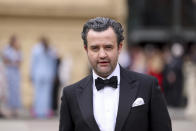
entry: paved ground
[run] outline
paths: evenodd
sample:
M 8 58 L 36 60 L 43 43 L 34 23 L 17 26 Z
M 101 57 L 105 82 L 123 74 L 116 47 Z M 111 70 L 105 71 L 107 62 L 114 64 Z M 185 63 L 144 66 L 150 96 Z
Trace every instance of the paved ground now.
M 50 120 L 0 120 L 0 131 L 58 131 L 58 123 L 57 119 L 54 119 Z
M 58 118 L 51 119 L 47 120 L 26 119 L 22 118 L 24 119 L 9 119 L 9 120 L 4 119 L 0 119 L 0 131 L 58 131 Z M 195 131 L 196 129 L 196 121 L 193 121 L 185 117 L 184 112 L 184 110 L 180 109 L 169 109 L 171 118 L 172 118 L 173 131 Z

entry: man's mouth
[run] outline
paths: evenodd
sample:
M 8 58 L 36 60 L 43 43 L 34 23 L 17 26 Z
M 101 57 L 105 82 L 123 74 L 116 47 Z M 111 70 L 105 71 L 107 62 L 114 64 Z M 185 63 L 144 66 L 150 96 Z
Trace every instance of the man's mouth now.
M 101 61 L 97 63 L 101 66 L 107 66 L 109 63 L 109 61 Z

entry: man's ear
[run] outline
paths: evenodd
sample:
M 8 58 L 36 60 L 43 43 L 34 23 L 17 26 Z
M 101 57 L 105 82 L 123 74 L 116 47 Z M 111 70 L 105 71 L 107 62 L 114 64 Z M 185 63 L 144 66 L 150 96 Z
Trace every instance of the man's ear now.
M 88 49 L 86 44 L 84 44 L 84 48 L 87 53 L 88 51 Z
M 118 46 L 118 48 L 119 54 L 121 52 L 123 45 L 122 41 Z

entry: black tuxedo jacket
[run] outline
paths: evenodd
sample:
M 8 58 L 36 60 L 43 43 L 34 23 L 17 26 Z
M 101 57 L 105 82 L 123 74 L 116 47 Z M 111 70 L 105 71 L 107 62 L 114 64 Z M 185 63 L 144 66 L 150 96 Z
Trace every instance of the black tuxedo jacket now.
M 172 131 L 171 126 L 171 122 L 164 99 L 158 87 L 157 80 L 153 77 L 133 72 L 126 70 L 121 67 L 120 70 L 120 89 L 119 104 L 117 116 L 116 120 L 115 131 Z M 93 89 L 92 87 L 93 83 L 93 79 L 92 74 L 78 82 L 70 86 L 64 88 L 63 93 L 60 114 L 60 118 L 59 131 L 100 131 L 100 130 L 94 118 L 93 111 Z M 145 104 L 140 106 L 132 107 L 133 102 L 139 97 L 143 99 Z

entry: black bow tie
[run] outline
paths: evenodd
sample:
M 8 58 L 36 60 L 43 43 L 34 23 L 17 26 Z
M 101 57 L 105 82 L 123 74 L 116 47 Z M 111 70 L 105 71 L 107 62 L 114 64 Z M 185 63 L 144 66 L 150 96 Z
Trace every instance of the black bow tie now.
M 110 86 L 114 88 L 117 88 L 117 82 L 118 84 L 117 76 L 114 76 L 109 79 L 104 80 L 99 77 L 95 80 L 95 85 L 98 91 L 105 87 L 106 86 Z

